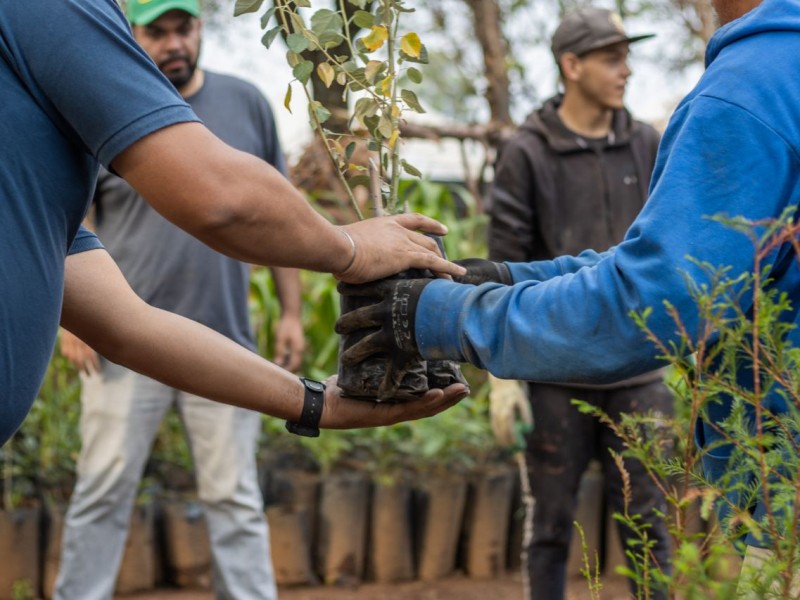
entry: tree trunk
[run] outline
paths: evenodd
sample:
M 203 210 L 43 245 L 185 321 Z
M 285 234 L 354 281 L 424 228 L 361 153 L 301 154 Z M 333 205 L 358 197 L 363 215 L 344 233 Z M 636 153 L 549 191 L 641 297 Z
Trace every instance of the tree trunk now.
M 508 46 L 502 31 L 502 12 L 497 0 L 464 0 L 472 12 L 475 25 L 475 34 L 483 52 L 487 83 L 486 98 L 490 108 L 492 121 L 503 124 L 511 125 L 510 106 L 510 86 L 506 62 L 508 51 Z

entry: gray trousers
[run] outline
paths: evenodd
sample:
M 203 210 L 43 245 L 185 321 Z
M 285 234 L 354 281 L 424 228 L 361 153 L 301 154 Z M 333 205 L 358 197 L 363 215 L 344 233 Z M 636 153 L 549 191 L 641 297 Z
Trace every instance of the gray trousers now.
M 188 437 L 197 475 L 198 496 L 203 506 L 210 536 L 217 600 L 271 600 L 277 597 L 261 491 L 258 485 L 255 456 L 260 428 L 260 415 L 254 412 L 221 404 L 178 391 L 103 360 L 103 374 L 83 377 L 81 429 L 83 443 L 77 469 L 78 478 L 66 517 L 60 569 L 54 596 L 55 600 L 109 600 L 112 596 L 126 541 L 129 522 L 139 483 L 161 421 L 174 402 L 177 406 Z

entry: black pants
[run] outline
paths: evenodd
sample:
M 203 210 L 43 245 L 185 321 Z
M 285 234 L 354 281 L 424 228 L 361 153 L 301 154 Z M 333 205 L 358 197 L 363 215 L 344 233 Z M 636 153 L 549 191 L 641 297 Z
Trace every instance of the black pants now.
M 534 428 L 527 441 L 525 456 L 525 469 L 533 502 L 526 498 L 526 505 L 534 514 L 526 514 L 526 532 L 523 548 L 523 562 L 531 600 L 560 600 L 564 598 L 565 584 L 565 570 L 572 533 L 577 494 L 581 477 L 592 458 L 598 459 L 603 467 L 605 500 L 611 511 L 622 513 L 624 509 L 623 487 L 621 475 L 608 449 L 621 454 L 624 450 L 623 442 L 607 427 L 601 424 L 595 417 L 581 414 L 571 402 L 572 398 L 584 400 L 601 408 L 613 421 L 618 422 L 621 414 L 657 412 L 667 417 L 673 415 L 673 400 L 670 391 L 660 381 L 633 387 L 597 390 L 529 383 L 529 392 L 534 418 Z M 647 531 L 648 538 L 656 542 L 653 552 L 661 569 L 669 569 L 669 537 L 664 521 L 655 514 L 654 509 L 666 512 L 666 501 L 639 461 L 626 458 L 624 463 L 631 480 L 632 498 L 628 508 L 629 514 L 638 515 L 651 526 Z M 633 534 L 616 520 L 623 541 Z M 653 594 L 651 598 L 665 598 L 666 595 Z

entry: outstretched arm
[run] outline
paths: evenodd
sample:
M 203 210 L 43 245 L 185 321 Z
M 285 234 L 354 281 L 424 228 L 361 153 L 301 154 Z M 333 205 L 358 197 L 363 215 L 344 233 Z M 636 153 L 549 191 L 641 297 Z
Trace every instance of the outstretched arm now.
M 304 389 L 298 378 L 212 330 L 190 320 L 150 306 L 136 296 L 109 255 L 103 250 L 92 250 L 69 256 L 66 262 L 62 325 L 108 359 L 177 388 L 215 400 L 255 410 L 292 421 L 299 419 L 303 405 Z M 378 404 L 341 398 L 334 379 L 330 379 L 320 426 L 326 428 L 349 428 L 385 425 L 433 415 L 451 406 L 467 394 L 466 386 L 456 384 L 444 390 L 432 390 L 421 400 L 404 404 Z

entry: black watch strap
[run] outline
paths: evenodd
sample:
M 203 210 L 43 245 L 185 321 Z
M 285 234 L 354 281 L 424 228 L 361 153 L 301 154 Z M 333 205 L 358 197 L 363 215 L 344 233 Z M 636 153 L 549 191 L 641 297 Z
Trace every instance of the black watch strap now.
M 324 383 L 302 377 L 299 377 L 300 381 L 304 384 L 305 388 L 304 403 L 300 419 L 296 422 L 286 421 L 286 429 L 293 434 L 309 437 L 317 437 L 320 435 L 319 424 L 321 418 L 324 405 L 324 395 L 326 387 Z

